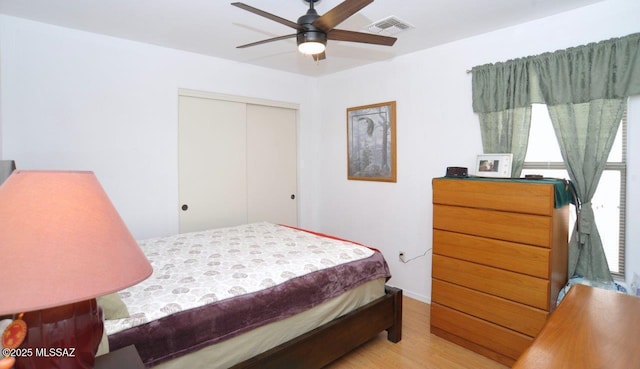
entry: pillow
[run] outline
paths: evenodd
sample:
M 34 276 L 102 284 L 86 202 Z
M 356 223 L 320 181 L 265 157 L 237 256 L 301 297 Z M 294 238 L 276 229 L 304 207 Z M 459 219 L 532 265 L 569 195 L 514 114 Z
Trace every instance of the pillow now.
M 104 329 L 102 338 L 97 350 L 96 355 L 97 356 L 103 355 L 109 353 L 109 348 L 108 337 L 106 331 Z
M 120 297 L 118 293 L 113 293 L 108 295 L 102 296 L 97 298 L 97 302 L 104 312 L 105 320 L 114 320 L 118 319 L 127 318 L 130 316 L 126 306 Z

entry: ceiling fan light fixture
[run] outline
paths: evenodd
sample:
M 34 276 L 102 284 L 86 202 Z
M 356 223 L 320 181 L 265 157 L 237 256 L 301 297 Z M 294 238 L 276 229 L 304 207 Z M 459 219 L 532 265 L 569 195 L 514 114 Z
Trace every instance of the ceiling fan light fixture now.
M 325 51 L 326 47 L 327 37 L 325 33 L 320 31 L 314 30 L 306 30 L 308 31 L 301 32 L 297 34 L 297 38 L 298 50 L 302 53 L 306 55 L 312 55 L 319 54 Z
M 314 41 L 310 41 L 308 42 L 304 42 L 299 44 L 298 47 L 299 52 L 300 52 L 306 55 L 312 55 L 319 54 L 325 51 L 326 47 L 323 43 Z

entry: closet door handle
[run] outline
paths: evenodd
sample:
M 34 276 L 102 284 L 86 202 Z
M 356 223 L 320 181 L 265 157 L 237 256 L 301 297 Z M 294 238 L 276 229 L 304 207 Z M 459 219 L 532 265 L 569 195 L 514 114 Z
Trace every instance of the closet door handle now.
M 182 210 L 184 211 L 188 210 L 188 206 L 187 204 L 183 204 L 181 207 Z
M 295 194 L 291 194 L 290 198 L 293 200 L 295 199 Z

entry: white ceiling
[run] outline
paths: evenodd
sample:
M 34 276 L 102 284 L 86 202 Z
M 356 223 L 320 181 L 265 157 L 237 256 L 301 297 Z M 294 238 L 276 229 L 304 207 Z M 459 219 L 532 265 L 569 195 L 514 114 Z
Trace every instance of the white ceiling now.
M 395 35 L 399 40 L 392 47 L 333 41 L 328 41 L 326 59 L 318 63 L 296 52 L 295 38 L 265 44 L 238 50 L 235 46 L 273 37 L 295 33 L 291 28 L 230 5 L 232 1 L 208 0 L 0 0 L 0 13 L 65 27 L 163 46 L 310 76 L 318 76 L 352 68 L 424 49 L 438 45 L 593 4 L 603 0 L 376 0 L 335 28 L 365 32 L 368 25 L 392 15 L 414 26 L 414 28 Z M 295 22 L 306 12 L 308 5 L 302 0 L 242 0 L 246 4 Z M 321 16 L 343 0 L 320 0 L 315 7 Z

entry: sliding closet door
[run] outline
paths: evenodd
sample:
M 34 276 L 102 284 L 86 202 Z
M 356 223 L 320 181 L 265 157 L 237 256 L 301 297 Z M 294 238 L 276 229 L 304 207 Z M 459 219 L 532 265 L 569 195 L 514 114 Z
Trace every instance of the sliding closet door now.
M 179 96 L 179 192 L 180 206 L 179 229 L 181 233 L 241 224 L 247 222 L 246 169 L 246 104 L 198 97 Z
M 179 229 L 181 233 L 262 221 L 297 226 L 297 147 L 297 109 L 280 107 L 212 97 L 204 95 L 183 95 L 179 96 L 179 195 L 180 205 Z
M 248 222 L 266 221 L 293 226 L 297 226 L 297 147 L 296 110 L 284 108 L 249 104 L 247 108 L 247 146 L 248 150 L 247 165 L 247 174 Z

